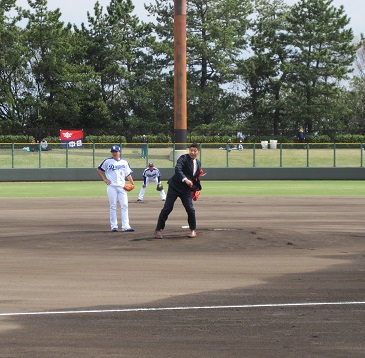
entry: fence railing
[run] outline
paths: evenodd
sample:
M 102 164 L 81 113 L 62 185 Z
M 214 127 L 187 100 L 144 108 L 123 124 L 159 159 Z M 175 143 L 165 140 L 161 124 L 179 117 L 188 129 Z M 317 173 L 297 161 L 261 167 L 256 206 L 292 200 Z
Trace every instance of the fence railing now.
M 319 167 L 363 167 L 364 161 L 364 148 L 363 143 L 279 143 L 275 142 L 271 143 L 200 143 L 200 158 L 203 167 Z M 128 160 L 132 168 L 138 168 L 147 166 L 149 162 L 154 162 L 156 167 L 164 168 L 173 167 L 178 157 L 184 150 L 178 148 L 187 148 L 190 143 L 185 144 L 163 143 L 148 143 L 146 158 L 142 158 L 142 143 L 83 143 L 81 148 L 70 147 L 66 144 L 54 143 L 49 143 L 47 148 L 43 149 L 40 144 L 18 143 L 0 143 L 0 168 L 74 168 L 97 167 L 105 158 L 110 157 L 110 148 L 113 144 L 117 144 L 121 146 L 122 157 Z

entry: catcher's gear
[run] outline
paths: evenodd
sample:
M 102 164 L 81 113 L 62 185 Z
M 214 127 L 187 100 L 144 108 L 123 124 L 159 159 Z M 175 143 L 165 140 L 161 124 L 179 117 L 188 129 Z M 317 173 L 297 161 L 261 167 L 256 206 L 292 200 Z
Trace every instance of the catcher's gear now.
M 126 191 L 130 191 L 134 189 L 135 185 L 133 184 L 126 184 L 125 183 L 124 188 Z
M 162 191 L 163 190 L 163 186 L 160 182 L 158 185 L 157 183 L 156 190 L 158 191 Z

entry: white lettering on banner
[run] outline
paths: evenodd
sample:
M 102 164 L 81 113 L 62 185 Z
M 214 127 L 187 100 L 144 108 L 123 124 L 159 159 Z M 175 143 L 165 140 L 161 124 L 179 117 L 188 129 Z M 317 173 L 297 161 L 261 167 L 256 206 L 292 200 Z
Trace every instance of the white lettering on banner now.
M 82 147 L 82 140 L 77 140 L 79 141 L 74 142 L 76 141 L 70 141 L 68 142 L 68 146 L 71 148 L 78 147 Z

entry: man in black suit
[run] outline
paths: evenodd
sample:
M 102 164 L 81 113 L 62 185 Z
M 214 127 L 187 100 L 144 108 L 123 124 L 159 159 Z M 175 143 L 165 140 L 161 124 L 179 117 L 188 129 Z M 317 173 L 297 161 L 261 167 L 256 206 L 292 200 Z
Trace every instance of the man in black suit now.
M 161 231 L 165 228 L 166 221 L 174 206 L 174 204 L 178 197 L 180 198 L 185 209 L 188 215 L 188 222 L 190 230 L 189 238 L 190 236 L 192 238 L 196 236 L 196 220 L 195 211 L 192 200 L 192 192 L 199 191 L 201 190 L 200 180 L 199 179 L 201 164 L 197 157 L 199 154 L 199 149 L 198 144 L 194 143 L 189 146 L 189 153 L 181 155 L 178 159 L 175 168 L 175 174 L 169 179 L 168 183 L 169 185 L 165 203 L 160 213 L 154 234 L 155 238 L 161 239 L 162 237 Z

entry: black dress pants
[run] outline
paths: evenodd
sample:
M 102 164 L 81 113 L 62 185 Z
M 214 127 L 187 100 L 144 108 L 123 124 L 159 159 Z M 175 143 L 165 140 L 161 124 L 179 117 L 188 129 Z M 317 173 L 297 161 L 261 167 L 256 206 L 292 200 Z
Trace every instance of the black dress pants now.
M 165 224 L 167 220 L 169 215 L 172 211 L 176 200 L 180 198 L 188 216 L 188 222 L 190 230 L 196 230 L 196 218 L 195 211 L 192 200 L 191 192 L 189 188 L 183 189 L 178 189 L 173 186 L 169 185 L 165 203 L 159 215 L 158 221 L 157 223 L 156 230 L 162 230 L 165 228 Z

